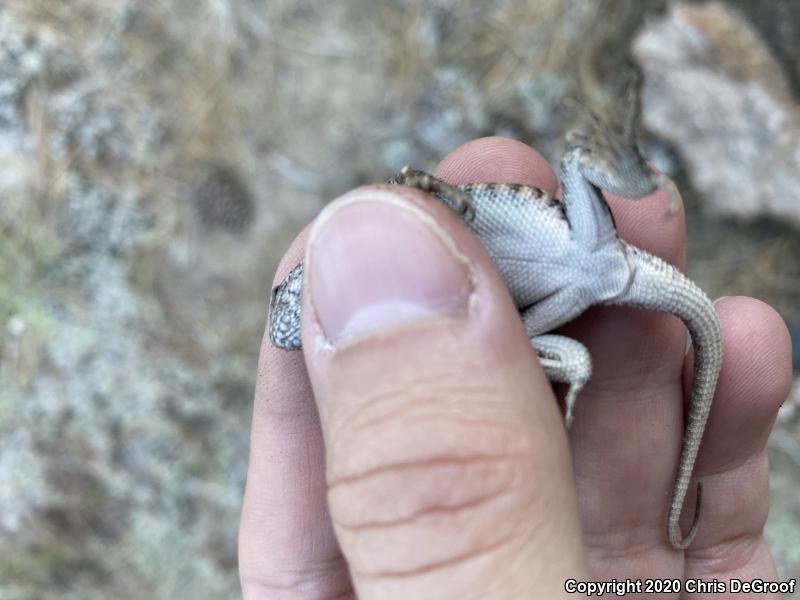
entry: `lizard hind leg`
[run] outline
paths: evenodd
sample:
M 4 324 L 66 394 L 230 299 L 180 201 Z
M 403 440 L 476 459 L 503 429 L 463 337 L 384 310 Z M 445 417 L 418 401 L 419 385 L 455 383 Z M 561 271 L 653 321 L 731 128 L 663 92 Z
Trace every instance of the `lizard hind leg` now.
M 566 105 L 582 113 L 585 124 L 581 130 L 573 130 L 567 134 L 567 155 L 575 155 L 574 164 L 584 179 L 602 190 L 628 198 L 641 198 L 660 188 L 664 188 L 670 199 L 670 212 L 674 211 L 677 193 L 669 179 L 661 173 L 652 170 L 640 153 L 636 140 L 636 136 L 641 110 L 641 78 L 636 71 L 629 78 L 626 106 L 623 113 L 623 122 L 618 126 L 613 125 L 609 118 L 599 116 L 573 98 Z
M 586 347 L 578 341 L 564 336 L 552 334 L 531 337 L 531 343 L 549 380 L 568 384 L 569 388 L 565 398 L 565 425 L 568 430 L 572 423 L 575 403 L 578 395 L 591 376 L 592 364 L 590 355 Z
M 402 169 L 400 173 L 390 180 L 389 183 L 412 187 L 434 195 L 468 222 L 475 219 L 475 207 L 468 193 L 457 186 L 446 182 L 422 171 L 412 169 L 407 166 Z

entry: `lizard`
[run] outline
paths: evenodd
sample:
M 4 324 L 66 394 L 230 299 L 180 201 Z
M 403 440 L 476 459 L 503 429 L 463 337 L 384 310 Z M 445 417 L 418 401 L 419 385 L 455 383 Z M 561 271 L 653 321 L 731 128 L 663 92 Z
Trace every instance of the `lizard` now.
M 590 132 L 571 131 L 560 165 L 562 201 L 533 186 L 505 183 L 476 183 L 453 186 L 431 175 L 406 167 L 388 183 L 414 187 L 433 195 L 461 215 L 495 263 L 521 315 L 522 323 L 549 380 L 569 384 L 565 399 L 565 425 L 571 425 L 576 397 L 591 377 L 592 364 L 588 349 L 576 340 L 550 332 L 580 315 L 592 305 L 617 305 L 670 313 L 680 318 L 688 329 L 695 355 L 692 390 L 678 466 L 668 511 L 666 540 L 677 550 L 688 548 L 697 533 L 702 509 L 702 483 L 698 482 L 694 519 L 685 538 L 679 524 L 702 437 L 709 414 L 722 361 L 722 337 L 720 323 L 710 298 L 675 266 L 621 239 L 602 190 L 629 199 L 638 199 L 662 187 L 670 194 L 671 213 L 676 191 L 668 177 L 650 168 L 638 150 L 634 133 L 638 112 L 638 90 L 631 95 L 623 131 L 614 131 L 593 114 Z M 272 292 L 268 330 L 272 345 L 287 350 L 300 349 L 300 300 L 304 265 L 301 261 Z

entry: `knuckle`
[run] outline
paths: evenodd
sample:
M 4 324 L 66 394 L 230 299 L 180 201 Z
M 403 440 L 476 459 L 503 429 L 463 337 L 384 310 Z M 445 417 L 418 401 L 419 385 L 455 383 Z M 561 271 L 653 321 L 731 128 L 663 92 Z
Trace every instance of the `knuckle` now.
M 356 570 L 378 574 L 408 575 L 451 564 L 511 543 L 528 527 L 535 492 L 530 475 L 534 465 L 530 434 L 520 418 L 490 399 L 498 394 L 490 393 L 479 384 L 466 384 L 439 378 L 434 386 L 431 381 L 374 394 L 364 405 L 364 410 L 339 429 L 329 445 L 328 466 L 329 506 L 341 545 Z M 420 546 L 419 539 L 431 541 Z

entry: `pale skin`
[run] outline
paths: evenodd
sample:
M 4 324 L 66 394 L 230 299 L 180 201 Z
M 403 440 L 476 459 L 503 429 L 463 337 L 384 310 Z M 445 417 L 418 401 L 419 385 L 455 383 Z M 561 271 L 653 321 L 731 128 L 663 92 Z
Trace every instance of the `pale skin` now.
M 694 474 L 704 482 L 704 515 L 697 538 L 684 553 L 667 544 L 663 528 L 682 433 L 683 405 L 691 380 L 691 351 L 684 356 L 685 328 L 672 316 L 628 309 L 594 308 L 564 329 L 587 346 L 594 360 L 593 377 L 579 398 L 572 430 L 566 434 L 555 397 L 526 338 L 518 315 L 489 258 L 455 213 L 418 190 L 394 187 L 395 202 L 410 207 L 409 218 L 432 222 L 471 275 L 468 308 L 439 318 L 411 318 L 390 327 L 372 328 L 339 340 L 332 332 L 342 308 L 329 306 L 337 291 L 303 293 L 303 352 L 287 352 L 262 344 L 251 436 L 251 455 L 240 530 L 240 575 L 245 599 L 307 600 L 334 598 L 565 598 L 564 579 L 603 580 L 631 578 L 778 579 L 762 533 L 768 510 L 766 439 L 791 380 L 789 336 L 781 318 L 765 303 L 746 297 L 727 297 L 716 304 L 723 329 L 724 361 L 710 418 Z M 558 182 L 544 159 L 531 148 L 504 138 L 487 138 L 464 145 L 446 157 L 434 174 L 452 183 L 505 181 L 530 184 L 555 194 Z M 609 199 L 621 237 L 684 269 L 686 252 L 683 212 L 665 218 L 666 198 L 659 192 L 639 202 Z M 331 245 L 362 260 L 355 221 L 378 232 L 385 205 L 370 200 L 387 192 L 384 186 L 361 188 L 313 237 L 320 253 Z M 275 277 L 277 283 L 304 256 L 308 229 L 290 247 Z

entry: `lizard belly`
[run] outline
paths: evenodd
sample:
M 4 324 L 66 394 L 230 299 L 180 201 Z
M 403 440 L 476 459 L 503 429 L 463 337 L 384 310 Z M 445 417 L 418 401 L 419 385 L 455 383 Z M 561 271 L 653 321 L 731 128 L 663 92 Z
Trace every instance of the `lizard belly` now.
M 528 312 L 527 322 L 530 327 L 529 333 L 544 333 L 574 319 L 592 305 L 604 303 L 617 297 L 629 288 L 632 271 L 624 251 L 615 243 L 588 253 L 569 238 L 548 239 L 544 237 L 524 256 L 511 256 L 506 253 L 495 255 L 497 244 L 491 244 L 490 253 L 518 308 L 523 312 Z
M 565 271 L 564 266 L 569 264 L 576 250 L 570 234 L 570 229 L 560 205 L 554 202 L 547 196 L 540 198 L 531 196 L 520 196 L 496 195 L 491 206 L 481 206 L 486 202 L 476 201 L 476 219 L 468 225 L 477 236 L 497 267 L 518 308 L 528 306 L 559 291 L 571 283 L 569 269 Z M 536 231 L 536 235 L 532 237 L 530 231 Z

